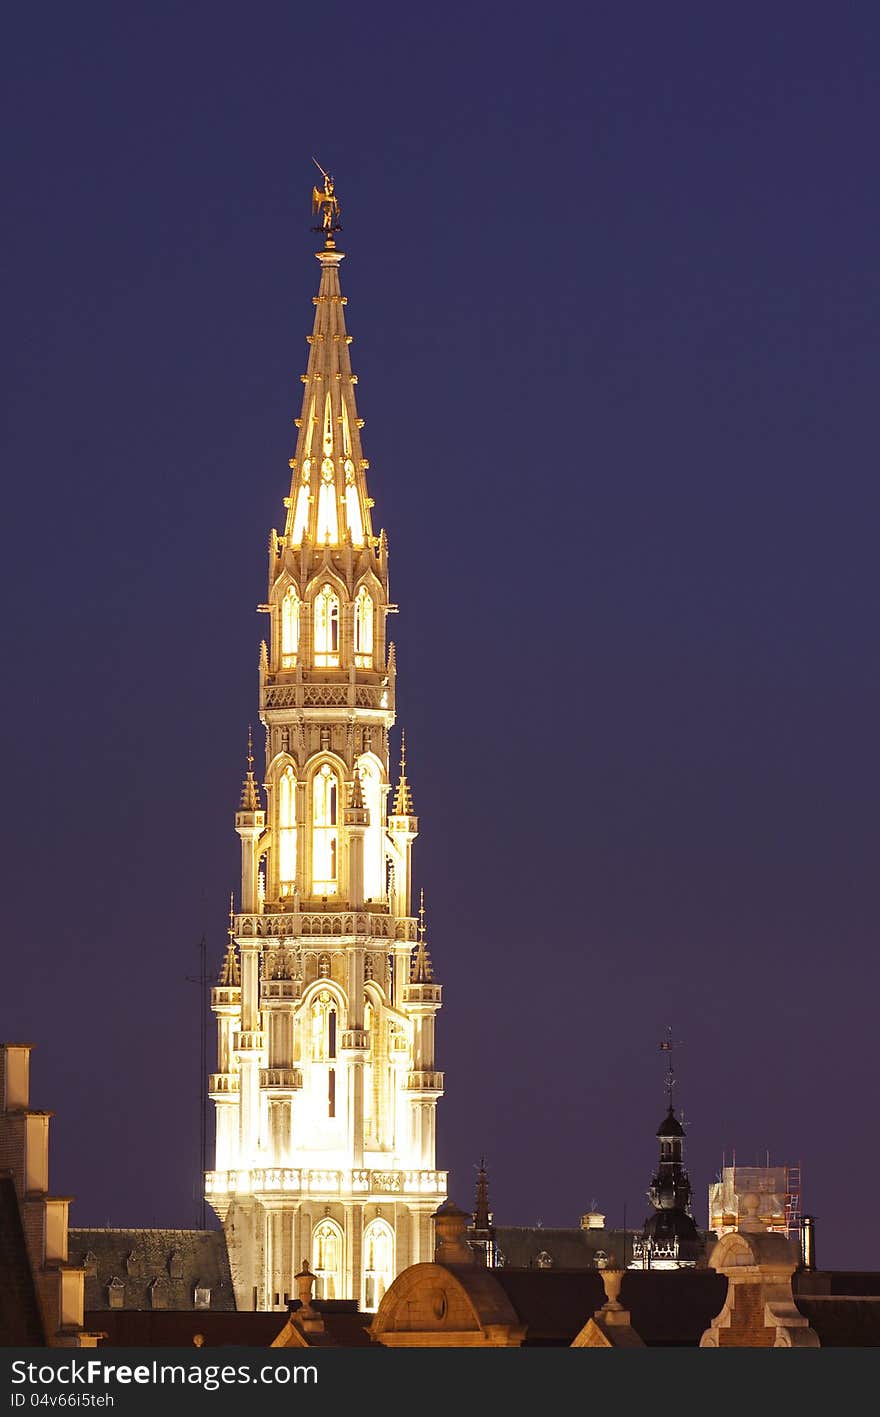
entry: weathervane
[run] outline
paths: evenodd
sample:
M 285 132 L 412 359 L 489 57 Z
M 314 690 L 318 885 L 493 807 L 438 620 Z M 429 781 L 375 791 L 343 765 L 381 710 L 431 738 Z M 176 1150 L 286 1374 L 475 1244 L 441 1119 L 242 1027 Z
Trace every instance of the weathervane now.
M 681 1040 L 673 1041 L 671 1024 L 666 1027 L 666 1037 L 659 1045 L 660 1050 L 667 1053 L 665 1084 L 668 1106 L 672 1111 L 672 1104 L 673 1091 L 676 1081 L 674 1074 L 673 1059 L 672 1055 L 673 1049 L 681 1045 Z
M 324 178 L 323 191 L 314 185 L 312 196 L 312 215 L 320 214 L 321 224 L 311 229 L 316 232 L 323 232 L 325 236 L 325 246 L 332 249 L 334 245 L 333 233 L 342 229 L 339 220 L 341 210 L 339 201 L 335 194 L 334 180 L 313 157 L 313 161 Z

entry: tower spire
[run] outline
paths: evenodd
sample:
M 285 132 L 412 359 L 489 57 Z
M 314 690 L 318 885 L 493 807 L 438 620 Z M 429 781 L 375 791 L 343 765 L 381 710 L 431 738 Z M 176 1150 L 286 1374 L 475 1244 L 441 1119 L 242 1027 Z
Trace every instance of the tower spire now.
M 495 1230 L 489 1204 L 488 1178 L 485 1157 L 481 1157 L 476 1181 L 475 1208 L 473 1214 L 473 1223 L 470 1229 L 470 1242 L 479 1262 L 488 1268 L 494 1268 L 496 1263 Z
M 234 923 L 234 893 L 230 891 L 229 916 L 229 922 L 227 930 L 228 939 L 225 957 L 221 969 L 218 981 L 219 987 L 238 987 L 241 981 L 239 964 L 237 956 L 234 936 L 235 932 Z
M 262 811 L 259 793 L 259 789 L 256 782 L 253 770 L 254 759 L 253 754 L 252 729 L 250 724 L 248 728 L 247 751 L 247 768 L 242 787 L 240 810 L 250 812 Z
M 358 417 L 354 389 L 358 378 L 352 373 L 344 312 L 346 301 L 340 290 L 339 267 L 345 253 L 336 249 L 334 233 L 339 231 L 339 204 L 333 179 L 317 164 L 324 177 L 324 188 L 313 187 L 313 211 L 321 213 L 321 225 L 312 229 L 325 233 L 325 247 L 316 254 L 321 270 L 307 370 L 303 377 L 304 389 L 295 456 L 290 461 L 292 476 L 285 531 L 286 545 L 297 547 L 304 545 L 359 548 L 374 543 L 365 475 L 368 464 L 362 453 L 360 433 L 364 421 Z
M 424 889 L 421 889 L 420 896 L 419 923 L 418 929 L 419 937 L 411 970 L 410 982 L 414 984 L 427 984 L 433 982 L 433 969 L 425 938 L 426 933 L 425 918 Z
M 406 774 L 406 755 L 405 732 L 401 733 L 400 772 L 393 803 L 393 815 L 398 816 L 414 816 L 412 793 Z

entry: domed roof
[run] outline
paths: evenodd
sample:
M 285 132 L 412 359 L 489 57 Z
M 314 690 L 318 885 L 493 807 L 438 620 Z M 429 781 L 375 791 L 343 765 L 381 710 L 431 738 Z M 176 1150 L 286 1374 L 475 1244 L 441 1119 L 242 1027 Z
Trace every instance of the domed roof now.
M 683 1127 L 674 1114 L 674 1108 L 670 1105 L 668 1112 L 658 1128 L 656 1134 L 659 1138 L 678 1137 L 684 1137 L 685 1133 Z
M 695 1222 L 684 1210 L 678 1209 L 658 1210 L 647 1219 L 643 1228 L 643 1236 L 658 1240 L 670 1240 L 676 1237 L 682 1242 L 696 1243 L 702 1251 L 702 1245 Z

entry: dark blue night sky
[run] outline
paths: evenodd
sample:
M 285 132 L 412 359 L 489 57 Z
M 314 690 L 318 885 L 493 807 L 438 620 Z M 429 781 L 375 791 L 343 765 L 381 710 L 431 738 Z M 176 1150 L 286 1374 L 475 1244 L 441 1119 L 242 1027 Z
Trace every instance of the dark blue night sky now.
M 593 1201 L 614 1225 L 643 1218 L 664 1101 L 661 1037 L 672 1024 L 698 1222 L 722 1156 L 800 1163 L 821 1266 L 880 1267 L 867 1185 L 880 1168 L 876 1119 L 878 971 L 878 301 L 880 15 L 874 6 L 736 5 L 234 5 L 20 6 L 6 16 L 2 63 L 4 589 L 2 1038 L 35 1044 L 33 1105 L 54 1109 L 51 1187 L 76 1196 L 72 1224 L 192 1225 L 198 1218 L 199 938 L 219 967 L 239 847 L 233 828 L 249 722 L 255 722 L 268 530 L 282 521 L 318 276 L 309 205 L 314 155 L 334 174 L 342 204 L 343 283 L 376 524 L 389 532 L 400 716 L 422 830 L 415 857 L 444 1004 L 438 1023 L 438 1064 L 447 1072 L 437 1151 L 457 1204 L 470 1207 L 478 1157 L 487 1156 L 498 1223 L 574 1224 Z

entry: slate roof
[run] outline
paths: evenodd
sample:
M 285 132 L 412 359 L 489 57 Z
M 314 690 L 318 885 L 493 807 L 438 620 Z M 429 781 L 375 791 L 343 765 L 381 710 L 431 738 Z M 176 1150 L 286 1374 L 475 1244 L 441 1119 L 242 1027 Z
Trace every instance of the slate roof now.
M 535 1268 L 541 1253 L 548 1255 L 555 1269 L 586 1269 L 594 1266 L 596 1251 L 602 1251 L 610 1259 L 613 1255 L 620 1262 L 623 1256 L 624 1232 L 604 1229 L 585 1229 L 578 1227 L 546 1228 L 542 1227 L 495 1226 L 495 1244 L 503 1259 L 504 1267 L 517 1268 Z M 627 1259 L 631 1257 L 632 1233 L 626 1233 Z
M 101 1229 L 70 1228 L 69 1235 L 69 1262 L 86 1266 L 84 1309 L 94 1314 L 110 1310 L 109 1285 L 114 1278 L 123 1282 L 122 1309 L 151 1310 L 158 1308 L 175 1311 L 195 1310 L 195 1287 L 210 1289 L 210 1310 L 234 1311 L 236 1307 L 224 1235 L 220 1230 Z
M 45 1335 L 21 1220 L 17 1196 L 11 1175 L 0 1173 L 0 1346 L 45 1346 Z
M 727 1287 L 727 1279 L 708 1270 L 653 1271 L 629 1270 L 623 1280 L 619 1300 L 631 1312 L 632 1325 L 647 1346 L 691 1346 L 699 1343 L 700 1336 L 723 1306 Z M 568 1346 L 590 1317 L 606 1300 L 601 1274 L 598 1270 L 547 1270 L 502 1268 L 493 1271 L 493 1275 L 508 1297 L 519 1319 L 528 1326 L 524 1346 Z
M 202 1335 L 204 1347 L 228 1346 L 269 1347 L 287 1323 L 289 1312 L 247 1312 L 102 1310 L 87 1314 L 87 1327 L 107 1334 L 100 1346 L 141 1347 L 191 1347 L 196 1334 Z M 373 1346 L 366 1329 L 375 1315 L 358 1312 L 354 1301 L 318 1301 L 313 1304 L 324 1316 L 326 1339 L 322 1346 L 362 1347 Z M 296 1301 L 289 1305 L 292 1311 L 300 1304 Z
M 596 1251 L 603 1251 L 607 1258 L 626 1267 L 632 1259 L 634 1231 L 608 1228 L 495 1226 L 495 1244 L 503 1258 L 504 1266 L 515 1268 L 539 1268 L 538 1257 L 542 1252 L 549 1256 L 554 1269 L 583 1269 L 596 1266 Z M 700 1230 L 698 1234 L 705 1254 L 715 1240 L 714 1233 Z

